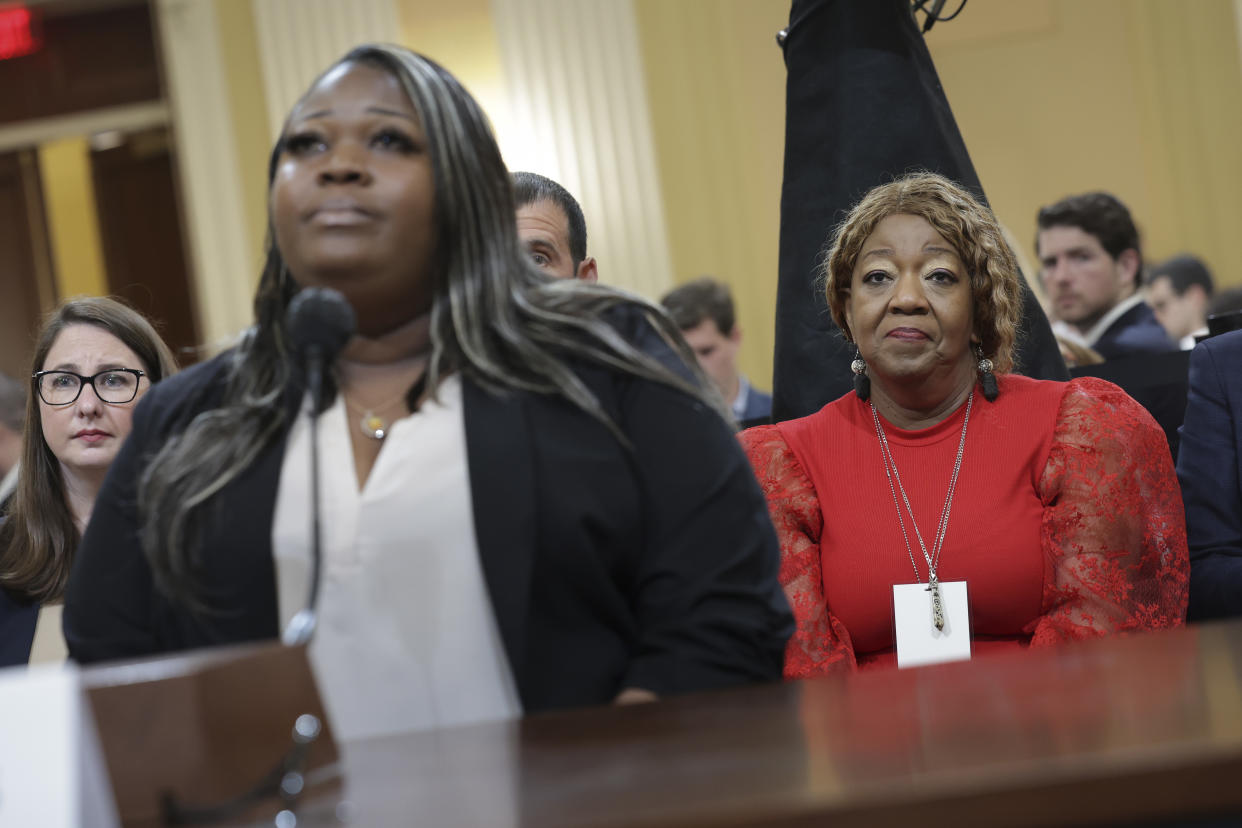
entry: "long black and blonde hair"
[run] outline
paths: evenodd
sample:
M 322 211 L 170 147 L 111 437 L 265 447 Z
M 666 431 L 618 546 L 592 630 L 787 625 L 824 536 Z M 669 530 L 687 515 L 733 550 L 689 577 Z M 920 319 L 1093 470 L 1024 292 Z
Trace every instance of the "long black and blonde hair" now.
M 435 62 L 398 46 L 368 45 L 354 49 L 326 71 L 344 64 L 365 64 L 389 73 L 400 82 L 419 116 L 428 141 L 434 176 L 438 266 L 434 275 L 430 329 L 432 349 L 427 372 L 427 390 L 433 395 L 443 378 L 458 372 L 493 393 L 524 391 L 561 396 L 607 426 L 624 443 L 624 436 L 565 358 L 570 355 L 681 389 L 728 417 L 718 397 L 703 380 L 677 329 L 655 305 L 621 291 L 571 280 L 550 280 L 530 260 L 518 241 L 510 177 L 484 113 L 457 80 Z M 203 610 L 211 599 L 201 591 L 201 551 L 194 542 L 207 522 L 213 497 L 240 474 L 288 426 L 288 394 L 298 381 L 286 334 L 285 309 L 298 287 L 287 269 L 269 226 L 267 258 L 255 298 L 256 322 L 229 356 L 221 405 L 197 416 L 183 432 L 167 441 L 150 462 L 138 488 L 142 541 L 158 585 L 171 597 Z M 636 306 L 685 361 L 700 382 L 688 381 L 630 343 L 600 315 L 618 304 Z M 283 135 L 272 151 L 268 171 L 269 191 L 284 144 Z
M 0 533 L 0 586 L 23 600 L 44 603 L 61 599 L 81 536 L 66 497 L 61 465 L 44 438 L 38 394 L 28 385 L 19 478 Z M 31 365 L 31 374 L 43 369 L 48 354 L 63 330 L 72 325 L 82 324 L 97 327 L 116 337 L 139 358 L 150 383 L 155 383 L 177 371 L 175 357 L 145 316 L 119 301 L 108 297 L 78 297 L 66 301 L 47 316 L 38 336 Z

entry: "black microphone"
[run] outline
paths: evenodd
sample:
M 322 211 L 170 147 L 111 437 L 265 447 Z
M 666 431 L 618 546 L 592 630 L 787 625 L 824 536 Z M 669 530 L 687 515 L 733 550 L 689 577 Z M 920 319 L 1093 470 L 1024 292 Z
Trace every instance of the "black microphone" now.
M 294 348 L 304 360 L 312 393 L 321 395 L 322 369 L 336 358 L 356 329 L 355 315 L 352 308 L 342 294 L 333 289 L 313 287 L 303 289 L 294 296 L 287 310 L 287 325 Z M 313 367 L 319 367 L 319 371 L 309 371 Z M 317 404 L 323 399 L 316 399 Z
M 310 425 L 311 488 L 311 544 L 312 566 L 307 603 L 290 621 L 281 638 L 288 646 L 308 643 L 313 636 L 317 621 L 317 607 L 322 559 L 320 521 L 319 451 L 316 421 L 323 408 L 323 378 L 325 369 L 334 361 L 356 329 L 355 314 L 346 299 L 337 291 L 327 288 L 303 288 L 291 300 L 287 313 L 287 325 L 294 348 L 302 359 L 307 379 L 308 414 Z

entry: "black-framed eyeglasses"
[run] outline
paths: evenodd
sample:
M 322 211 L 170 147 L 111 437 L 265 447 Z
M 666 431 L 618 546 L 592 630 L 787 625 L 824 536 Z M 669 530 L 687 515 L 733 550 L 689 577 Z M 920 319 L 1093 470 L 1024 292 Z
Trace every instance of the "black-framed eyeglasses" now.
M 59 406 L 71 404 L 77 400 L 84 386 L 88 384 L 92 386 L 98 398 L 105 403 L 118 404 L 128 403 L 136 398 L 141 377 L 146 373 L 138 369 L 119 368 L 102 371 L 90 376 L 84 376 L 74 372 L 58 370 L 40 371 L 32 375 L 32 380 L 41 399 L 48 405 Z

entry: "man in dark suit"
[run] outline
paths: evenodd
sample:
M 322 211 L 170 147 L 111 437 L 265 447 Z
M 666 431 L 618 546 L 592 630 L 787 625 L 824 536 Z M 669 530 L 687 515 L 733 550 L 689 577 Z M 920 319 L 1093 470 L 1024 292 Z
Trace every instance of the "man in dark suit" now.
M 1233 331 L 1201 342 L 1192 353 L 1190 361 L 1188 403 L 1181 433 L 1181 446 L 1176 465 L 1185 507 L 1191 564 L 1189 616 L 1192 620 L 1242 615 L 1242 455 L 1239 450 L 1242 445 L 1242 331 Z
M 737 358 L 742 332 L 737 324 L 734 304 L 728 285 L 704 275 L 671 291 L 661 301 L 695 353 L 701 368 L 714 382 L 739 423 L 746 424 L 764 420 L 771 415 L 772 401 L 771 396 L 753 387 L 738 369 Z
M 1214 292 L 1214 284 L 1210 270 L 1202 260 L 1190 254 L 1181 254 L 1151 268 L 1146 278 L 1146 297 L 1157 319 L 1182 350 L 1192 350 L 1198 338 L 1208 335 L 1207 317 Z
M 596 260 L 587 254 L 587 231 L 584 215 L 578 202 L 562 185 L 544 176 L 529 172 L 514 172 L 512 178 L 517 209 L 516 216 L 519 237 L 534 262 L 549 276 L 593 282 L 598 280 Z
M 1166 353 L 1177 349 L 1139 292 L 1142 259 L 1139 234 L 1128 209 L 1116 197 L 1100 191 L 1065 198 L 1039 210 L 1037 244 L 1041 278 L 1062 333 L 1097 351 L 1105 360 L 1140 354 Z

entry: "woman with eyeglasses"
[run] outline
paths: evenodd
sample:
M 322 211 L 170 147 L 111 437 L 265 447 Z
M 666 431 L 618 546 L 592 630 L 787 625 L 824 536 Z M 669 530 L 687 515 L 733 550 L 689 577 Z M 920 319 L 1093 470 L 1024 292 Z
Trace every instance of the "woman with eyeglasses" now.
M 59 628 L 59 610 L 78 542 L 89 521 L 96 497 L 111 464 L 131 430 L 133 408 L 151 384 L 177 371 L 173 354 L 146 318 L 117 300 L 101 297 L 84 297 L 67 300 L 47 318 L 39 335 L 33 358 L 18 485 L 6 515 L 0 519 L 0 666 L 23 664 L 32 658 L 32 643 L 38 638 L 37 652 L 50 658 L 63 657 L 64 647 Z

